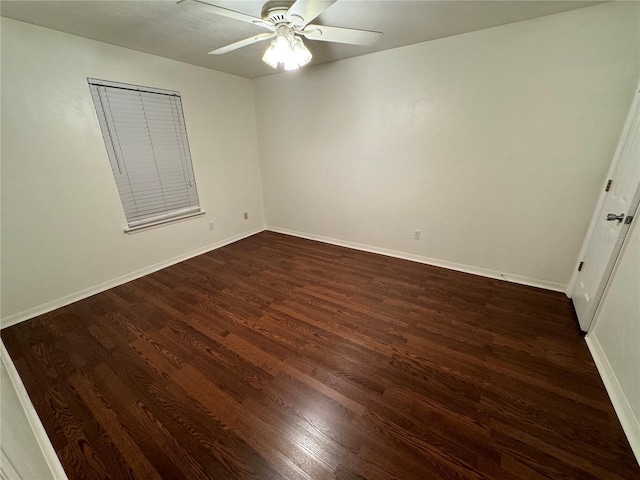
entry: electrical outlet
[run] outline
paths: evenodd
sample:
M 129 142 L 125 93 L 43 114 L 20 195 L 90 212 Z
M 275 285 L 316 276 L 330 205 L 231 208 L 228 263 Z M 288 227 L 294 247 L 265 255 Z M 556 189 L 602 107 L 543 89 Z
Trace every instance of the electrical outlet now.
M 415 230 L 413 235 L 413 239 L 416 240 L 420 240 L 421 232 L 420 230 Z
M 209 224 L 209 230 L 214 230 L 214 225 L 213 221 L 210 221 Z
M 247 220 L 249 218 L 248 213 L 249 212 L 244 212 L 244 213 L 243 215 L 245 220 Z

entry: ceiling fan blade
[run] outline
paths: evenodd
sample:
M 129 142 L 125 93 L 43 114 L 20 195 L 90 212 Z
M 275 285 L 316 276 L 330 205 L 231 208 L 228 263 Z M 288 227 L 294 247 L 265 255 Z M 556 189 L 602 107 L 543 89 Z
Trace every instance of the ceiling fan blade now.
M 383 33 L 371 31 L 316 25 L 310 24 L 301 32 L 307 39 L 358 45 L 372 47 L 382 37 Z
M 270 32 L 272 33 L 267 33 L 256 35 L 234 43 L 220 48 L 207 53 L 211 54 L 220 55 L 252 44 L 272 38 L 276 36 L 276 32 Z
M 217 6 L 206 0 L 180 0 L 176 3 L 181 3 L 189 1 L 194 1 L 198 3 L 205 4 L 209 7 L 208 10 L 217 15 L 223 16 L 259 26 L 267 28 L 272 28 L 273 24 L 265 20 L 247 15 L 243 13 Z
M 302 27 L 308 24 L 330 6 L 338 0 L 297 0 L 289 9 L 285 15 L 289 18 L 293 19 L 292 16 L 297 16 L 303 19 Z

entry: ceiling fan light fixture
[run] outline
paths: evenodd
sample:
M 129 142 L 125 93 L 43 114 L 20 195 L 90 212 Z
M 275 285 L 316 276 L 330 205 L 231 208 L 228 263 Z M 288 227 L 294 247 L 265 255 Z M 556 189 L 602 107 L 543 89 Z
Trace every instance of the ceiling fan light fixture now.
M 300 67 L 304 66 L 310 62 L 312 58 L 312 54 L 304 44 L 300 37 L 295 37 L 293 41 L 292 49 L 296 60 Z
M 263 55 L 262 60 L 273 68 L 277 68 L 281 62 L 285 70 L 289 71 L 297 69 L 309 63 L 312 57 L 311 53 L 299 37 L 295 35 L 293 29 L 282 25 L 277 32 L 277 36 L 271 43 Z
M 276 43 L 274 39 L 263 55 L 262 60 L 270 66 L 274 68 L 278 68 L 279 57 L 275 43 Z
M 284 70 L 287 71 L 291 71 L 296 70 L 301 67 L 300 66 L 293 58 L 288 58 L 284 63 Z
M 283 35 L 278 35 L 273 42 L 275 46 L 276 54 L 278 58 L 282 59 L 287 58 L 290 54 L 291 46 L 289 41 L 287 37 Z
M 277 68 L 279 63 L 283 63 L 290 55 L 291 48 L 288 39 L 283 35 L 278 34 L 278 35 L 271 43 L 263 55 L 262 60 L 273 68 Z

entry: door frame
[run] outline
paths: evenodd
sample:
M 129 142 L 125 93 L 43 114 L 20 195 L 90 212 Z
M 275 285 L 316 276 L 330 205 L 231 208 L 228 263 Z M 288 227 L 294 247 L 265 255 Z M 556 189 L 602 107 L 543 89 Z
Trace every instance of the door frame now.
M 640 107 L 640 80 L 634 92 L 634 96 L 626 116 L 625 123 L 617 144 L 616 149 L 606 176 L 603 181 L 598 200 L 593 212 L 592 217 L 578 256 L 576 260 L 572 275 L 565 292 L 566 296 L 571 298 L 575 288 L 579 272 L 578 271 L 579 265 L 586 255 L 589 245 L 598 221 L 600 212 L 604 204 L 607 192 L 605 190 L 608 181 L 613 175 L 618 165 L 621 154 L 624 144 L 621 140 L 626 138 L 632 125 L 632 116 L 636 109 Z M 592 320 L 589 330 L 591 330 L 593 324 Z

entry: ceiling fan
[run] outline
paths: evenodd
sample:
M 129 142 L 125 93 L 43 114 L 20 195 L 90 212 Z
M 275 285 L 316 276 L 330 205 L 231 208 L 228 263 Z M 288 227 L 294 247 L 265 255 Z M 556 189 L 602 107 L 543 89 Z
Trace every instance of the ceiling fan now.
M 208 54 L 220 55 L 262 41 L 273 39 L 261 59 L 276 69 L 281 62 L 286 70 L 294 70 L 309 63 L 312 57 L 311 53 L 304 44 L 301 37 L 311 40 L 315 40 L 367 46 L 372 46 L 384 35 L 380 32 L 317 25 L 309 23 L 338 0 L 269 0 L 264 4 L 261 14 L 262 18 L 258 18 L 218 6 L 207 0 L 190 0 L 200 3 L 207 4 L 213 13 L 256 25 L 268 29 L 269 33 L 258 34 L 212 51 Z M 189 0 L 179 0 L 179 4 Z

